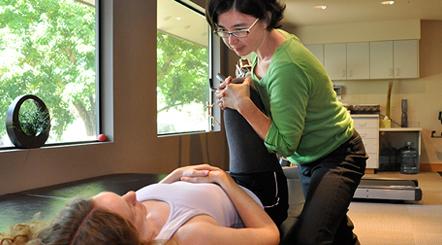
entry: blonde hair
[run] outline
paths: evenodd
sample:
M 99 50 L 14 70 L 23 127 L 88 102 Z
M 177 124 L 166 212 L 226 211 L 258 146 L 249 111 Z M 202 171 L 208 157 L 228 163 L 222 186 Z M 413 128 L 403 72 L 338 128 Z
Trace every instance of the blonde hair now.
M 138 232 L 131 223 L 117 214 L 101 209 L 94 207 L 92 200 L 78 199 L 70 203 L 61 211 L 56 219 L 48 226 L 42 229 L 33 224 L 18 224 L 11 227 L 9 234 L 0 234 L 0 245 L 90 245 L 120 245 L 124 244 L 131 245 L 145 245 L 146 243 L 140 240 Z
M 0 245 L 11 245 L 40 244 L 39 241 L 36 236 L 41 228 L 41 223 L 37 222 L 31 222 L 33 223 L 26 224 L 22 223 L 13 225 L 10 229 L 9 234 L 4 233 L 0 233 Z

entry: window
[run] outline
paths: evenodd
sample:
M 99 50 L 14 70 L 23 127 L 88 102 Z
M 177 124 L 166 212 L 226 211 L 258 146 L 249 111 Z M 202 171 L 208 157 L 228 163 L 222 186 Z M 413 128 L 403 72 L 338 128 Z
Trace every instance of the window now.
M 0 147 L 11 147 L 12 145 L 6 132 L 5 123 L 6 112 L 9 106 L 16 97 L 25 94 L 34 94 L 41 98 L 49 109 L 51 120 L 51 131 L 47 143 L 62 143 L 95 140 L 97 130 L 97 64 L 97 14 L 95 0 L 36 0 L 30 1 L 13 0 L 9 1 L 0 1 L 0 134 Z
M 213 125 L 211 125 L 212 118 L 210 114 L 211 95 L 209 83 L 210 64 L 210 30 L 205 18 L 203 10 L 190 2 L 167 0 L 157 0 L 158 7 L 157 12 L 157 107 L 157 128 L 158 134 L 170 134 L 200 131 L 210 131 Z

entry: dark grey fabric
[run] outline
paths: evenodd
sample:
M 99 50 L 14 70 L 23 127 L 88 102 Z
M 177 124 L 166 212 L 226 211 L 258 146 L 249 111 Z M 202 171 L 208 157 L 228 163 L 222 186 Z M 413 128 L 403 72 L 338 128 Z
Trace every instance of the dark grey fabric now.
M 230 109 L 224 109 L 224 122 L 229 150 L 229 168 L 232 173 L 256 173 L 270 171 L 274 171 L 280 167 L 277 156 L 275 154 L 269 153 L 263 141 L 249 124 L 236 110 Z M 257 90 L 251 89 L 251 99 L 261 111 L 265 111 Z
M 260 138 L 251 126 L 236 110 L 226 109 L 224 112 L 224 122 L 229 150 L 229 170 L 232 176 L 237 183 L 247 188 L 256 194 L 265 207 L 265 210 L 277 225 L 281 224 L 287 217 L 288 199 L 287 181 L 277 157 L 274 153 L 270 153 L 265 146 L 263 139 Z M 264 106 L 257 91 L 251 88 L 251 98 L 260 110 L 264 111 Z
M 261 201 L 267 214 L 271 217 L 275 224 L 279 226 L 287 217 L 288 203 L 288 191 L 287 180 L 282 170 L 279 169 L 271 172 L 253 173 L 244 173 L 240 174 L 230 173 L 233 179 L 240 185 L 245 187 L 253 192 Z

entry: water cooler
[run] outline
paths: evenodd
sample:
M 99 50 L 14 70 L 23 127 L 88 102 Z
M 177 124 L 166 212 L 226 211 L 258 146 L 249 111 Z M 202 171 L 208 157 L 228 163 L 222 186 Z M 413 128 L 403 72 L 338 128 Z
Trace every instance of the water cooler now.
M 404 147 L 400 150 L 400 161 L 401 165 L 400 168 L 400 172 L 406 174 L 417 174 L 419 171 L 419 164 L 418 153 L 416 149 L 413 146 L 412 142 L 408 141 Z

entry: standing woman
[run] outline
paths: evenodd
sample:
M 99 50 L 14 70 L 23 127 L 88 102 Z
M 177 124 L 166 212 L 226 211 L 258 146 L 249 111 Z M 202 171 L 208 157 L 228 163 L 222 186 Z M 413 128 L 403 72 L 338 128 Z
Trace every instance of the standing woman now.
M 228 77 L 220 86 L 216 94 L 221 108 L 229 108 L 237 111 L 245 119 L 264 142 L 267 149 L 286 157 L 290 161 L 298 164 L 305 197 L 305 204 L 298 223 L 291 232 L 289 244 L 358 244 L 358 239 L 353 232 L 353 226 L 347 214 L 349 204 L 364 172 L 367 158 L 361 138 L 354 129 L 353 122 L 348 112 L 337 99 L 333 89 L 333 84 L 320 62 L 304 47 L 297 37 L 278 28 L 286 6 L 275 0 L 209 0 L 206 11 L 207 18 L 212 27 L 228 47 L 241 57 L 251 55 L 252 74 L 240 84 L 232 83 L 232 77 Z M 250 88 L 252 84 L 257 89 L 265 107 L 264 111 L 260 110 L 250 98 Z

